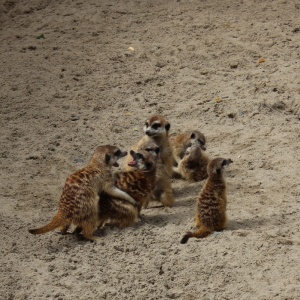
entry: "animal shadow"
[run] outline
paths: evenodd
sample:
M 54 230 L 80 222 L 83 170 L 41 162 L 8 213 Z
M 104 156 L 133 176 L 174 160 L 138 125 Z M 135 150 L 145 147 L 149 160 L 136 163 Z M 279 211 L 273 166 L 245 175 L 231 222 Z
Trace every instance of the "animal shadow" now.
M 233 231 L 247 229 L 253 229 L 262 227 L 269 223 L 269 220 L 260 217 L 256 217 L 253 219 L 235 220 L 229 220 L 228 223 L 228 229 Z

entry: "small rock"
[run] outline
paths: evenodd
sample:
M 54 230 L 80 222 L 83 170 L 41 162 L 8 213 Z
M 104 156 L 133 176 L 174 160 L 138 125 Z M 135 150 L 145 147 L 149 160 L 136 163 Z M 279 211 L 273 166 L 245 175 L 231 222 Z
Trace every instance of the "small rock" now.
M 79 158 L 77 159 L 75 159 L 74 162 L 77 163 L 82 163 L 85 161 L 83 159 Z
M 71 115 L 71 121 L 76 121 L 80 119 L 80 117 L 75 115 Z
M 28 49 L 29 50 L 33 51 L 37 49 L 37 47 L 35 46 L 29 46 Z
M 232 69 L 236 69 L 238 67 L 238 63 L 236 62 L 232 62 L 230 65 L 231 70 Z

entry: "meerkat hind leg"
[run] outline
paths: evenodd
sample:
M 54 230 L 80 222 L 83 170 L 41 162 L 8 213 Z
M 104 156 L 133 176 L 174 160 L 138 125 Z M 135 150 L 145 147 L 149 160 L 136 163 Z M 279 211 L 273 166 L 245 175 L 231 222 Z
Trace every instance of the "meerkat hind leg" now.
M 163 194 L 162 195 L 160 200 L 163 205 L 167 207 L 173 207 L 174 203 L 175 199 L 174 201 L 173 191 L 171 187 L 166 186 Z
M 70 227 L 70 224 L 68 224 L 63 226 L 62 225 L 60 233 L 63 235 L 66 235 L 67 234 Z
M 97 242 L 100 238 L 100 237 L 93 235 L 95 230 L 96 230 L 96 226 L 93 224 L 85 224 L 83 227 L 82 234 L 84 238 L 89 240 Z

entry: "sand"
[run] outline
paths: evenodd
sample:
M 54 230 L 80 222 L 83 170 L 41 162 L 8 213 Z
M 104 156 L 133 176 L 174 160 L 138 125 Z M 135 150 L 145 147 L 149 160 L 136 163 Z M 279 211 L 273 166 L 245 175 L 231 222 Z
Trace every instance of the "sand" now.
M 158 1 L 136 0 L 96 1 L 2 0 L 0 4 L 0 61 L 1 183 L 1 299 L 146 299 L 300 299 L 300 223 L 299 219 L 300 197 L 300 138 L 300 6 L 298 0 L 283 1 L 175 0 Z M 113 144 L 127 150 L 143 135 L 142 127 L 146 119 L 153 114 L 165 115 L 171 123 L 170 135 L 196 128 L 207 137 L 207 156 L 231 158 L 234 162 L 226 171 L 228 190 L 228 228 L 223 232 L 216 232 L 203 240 L 192 239 L 185 245 L 179 244 L 183 233 L 194 228 L 195 200 L 204 183 L 191 183 L 178 179 L 172 181 L 176 200 L 173 208 L 151 208 L 143 210 L 143 220 L 132 227 L 122 230 L 107 226 L 96 233 L 102 238 L 98 244 L 82 240 L 73 235 L 63 236 L 55 232 L 40 236 L 29 235 L 28 229 L 44 225 L 56 214 L 60 195 L 67 176 L 87 164 L 95 148 L 102 144 Z

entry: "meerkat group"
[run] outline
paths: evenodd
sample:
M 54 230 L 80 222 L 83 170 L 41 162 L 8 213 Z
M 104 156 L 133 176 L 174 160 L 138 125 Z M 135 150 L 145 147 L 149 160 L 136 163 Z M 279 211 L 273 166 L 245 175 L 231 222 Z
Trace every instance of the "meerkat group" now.
M 206 139 L 203 133 L 197 130 L 190 130 L 171 137 L 169 136 L 171 125 L 165 116 L 155 115 L 146 120 L 143 128 L 144 136 L 133 146 L 129 152 L 122 151 L 116 146 L 110 145 L 100 146 L 96 149 L 88 166 L 74 173 L 67 178 L 63 189 L 57 214 L 49 224 L 37 229 L 30 229 L 29 232 L 33 234 L 42 234 L 60 228 L 62 234 L 66 234 L 71 225 L 75 226 L 74 233 L 81 234 L 86 239 L 95 241 L 99 238 L 94 234 L 97 229 L 109 223 L 123 228 L 133 225 L 141 216 L 141 210 L 148 207 L 150 201 L 158 201 L 165 207 L 172 207 L 175 201 L 172 186 L 172 179 L 177 173 L 182 179 L 192 182 L 206 180 L 202 190 L 197 200 L 196 226 L 198 230 L 186 233 L 180 243 L 186 243 L 190 237 L 202 238 L 216 230 L 219 231 L 225 229 L 227 221 L 226 216 L 226 205 L 227 201 L 225 180 L 223 174 L 223 169 L 233 161 L 230 159 L 216 158 L 212 160 L 202 152 L 206 150 Z M 117 160 L 126 156 L 121 172 L 113 172 L 112 166 L 119 166 Z

